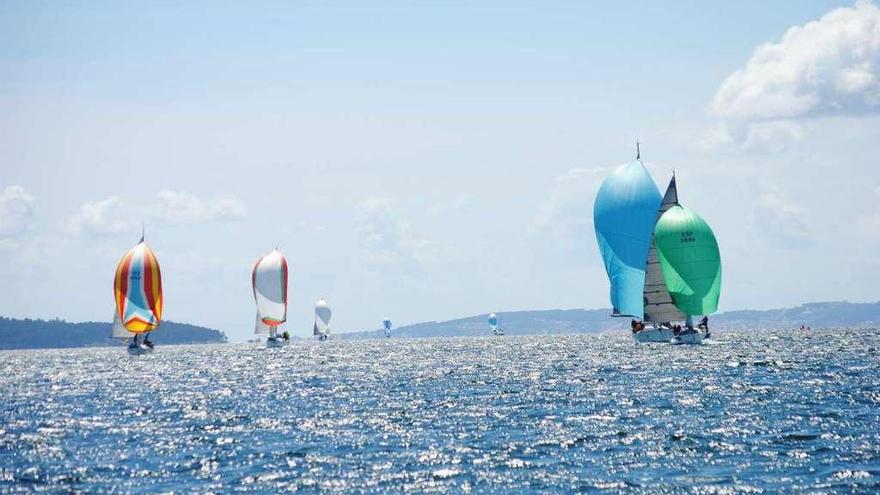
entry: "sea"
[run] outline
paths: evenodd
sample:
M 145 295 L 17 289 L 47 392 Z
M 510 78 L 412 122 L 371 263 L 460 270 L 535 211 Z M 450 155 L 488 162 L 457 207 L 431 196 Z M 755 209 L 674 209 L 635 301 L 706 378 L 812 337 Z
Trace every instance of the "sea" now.
M 153 335 L 158 347 L 153 355 L 129 356 L 123 347 L 0 352 L 0 493 L 485 493 L 880 493 L 880 339 L 876 330 L 755 330 L 719 331 L 704 345 L 635 344 L 627 333 L 450 338 L 296 341 L 286 348 L 268 349 L 256 344 L 162 346 L 160 332 Z

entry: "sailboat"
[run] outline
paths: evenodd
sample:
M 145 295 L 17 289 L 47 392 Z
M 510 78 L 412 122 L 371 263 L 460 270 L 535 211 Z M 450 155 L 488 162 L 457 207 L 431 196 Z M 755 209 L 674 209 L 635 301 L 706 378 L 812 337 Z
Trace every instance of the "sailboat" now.
M 384 334 L 386 338 L 390 337 L 391 335 L 392 323 L 390 319 L 388 318 L 384 318 L 382 323 L 383 323 Z
M 498 319 L 496 313 L 490 313 L 488 317 L 488 322 L 493 335 L 500 336 L 504 336 L 505 332 L 498 324 Z
M 281 252 L 276 248 L 257 260 L 252 271 L 252 287 L 257 310 L 255 326 L 255 334 L 269 334 L 266 343 L 267 347 L 282 347 L 289 342 L 288 334 L 284 331 L 284 339 L 278 338 L 278 329 L 287 319 L 287 300 L 288 268 L 286 260 Z
M 329 324 L 332 313 L 330 308 L 324 298 L 320 298 L 315 305 L 315 320 L 313 328 L 313 335 L 322 341 L 330 338 L 330 334 L 331 332 Z
M 716 310 L 721 281 L 720 258 L 716 241 L 711 229 L 699 215 L 679 204 L 675 175 L 671 180 L 662 199 L 640 157 L 638 142 L 636 160 L 618 168 L 602 183 L 594 205 L 594 220 L 597 239 L 611 286 L 612 316 L 630 317 L 634 340 L 641 342 L 700 343 L 708 334 L 708 325 L 704 323 L 699 331 L 693 328 L 692 316 L 710 314 Z M 683 320 L 685 324 L 684 330 L 671 322 Z
M 712 229 L 700 215 L 676 202 L 659 219 L 654 231 L 654 241 L 664 281 L 673 304 L 685 317 L 685 326 L 683 330 L 675 333 L 673 344 L 698 344 L 709 336 L 707 315 L 716 312 L 720 296 L 722 276 L 719 248 Z M 694 329 L 693 316 L 705 316 L 698 327 Z
M 159 327 L 161 321 L 163 302 L 160 267 L 154 252 L 146 245 L 143 234 L 139 243 L 128 251 L 118 263 L 114 279 L 114 295 L 116 307 L 111 332 L 113 338 L 130 340 L 128 347 L 129 354 L 136 355 L 152 352 L 154 347 L 149 338 L 150 333 Z M 143 340 L 139 339 L 143 334 Z

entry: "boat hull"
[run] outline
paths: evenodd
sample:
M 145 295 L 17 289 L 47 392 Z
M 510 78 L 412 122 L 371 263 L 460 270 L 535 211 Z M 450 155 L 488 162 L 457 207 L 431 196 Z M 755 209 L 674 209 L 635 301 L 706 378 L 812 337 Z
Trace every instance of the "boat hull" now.
M 154 353 L 154 349 L 148 346 L 144 345 L 140 345 L 135 347 L 131 346 L 127 346 L 127 351 L 129 355 L 139 355 Z
M 668 328 L 653 328 L 649 327 L 634 333 L 633 332 L 633 337 L 636 342 L 643 343 L 669 343 L 674 337 L 672 329 Z
M 692 333 L 686 333 L 677 335 L 673 338 L 672 343 L 678 345 L 690 345 L 701 344 L 703 340 L 704 334 L 701 332 L 694 332 Z
M 288 343 L 290 341 L 286 341 L 282 339 L 276 339 L 267 339 L 266 343 L 266 347 L 269 348 L 278 348 L 285 347 Z

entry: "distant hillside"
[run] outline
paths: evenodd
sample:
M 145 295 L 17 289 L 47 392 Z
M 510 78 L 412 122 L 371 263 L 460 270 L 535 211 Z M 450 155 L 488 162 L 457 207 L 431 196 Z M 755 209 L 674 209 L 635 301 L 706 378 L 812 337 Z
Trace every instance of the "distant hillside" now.
M 501 325 L 508 334 L 548 334 L 593 332 L 620 327 L 627 322 L 609 317 L 611 311 L 606 309 L 596 310 L 571 309 L 569 310 L 541 310 L 498 313 Z M 469 336 L 486 335 L 488 329 L 487 314 L 439 322 L 427 322 L 394 328 L 393 335 L 403 337 L 458 336 Z M 384 335 L 382 330 L 338 334 L 336 338 L 370 338 Z
M 758 311 L 754 310 L 748 310 L 730 311 L 717 315 L 712 319 L 717 326 L 743 328 L 755 327 L 766 328 L 783 328 L 800 327 L 803 323 L 813 328 L 826 327 L 880 327 L 880 302 L 866 303 L 851 303 L 844 301 L 810 303 L 791 308 Z
M 91 322 L 73 323 L 60 320 L 47 320 L 15 319 L 0 317 L 0 349 L 65 348 L 115 345 L 110 336 L 111 326 L 110 322 Z M 159 345 L 207 343 L 227 342 L 225 334 L 220 331 L 187 324 L 165 321 L 151 339 Z
M 717 329 L 730 328 L 762 328 L 767 329 L 799 327 L 804 324 L 814 328 L 825 327 L 880 327 L 880 302 L 870 303 L 850 303 L 846 301 L 810 303 L 792 308 L 764 310 L 744 310 L 721 313 L 710 317 L 710 326 Z M 589 310 L 572 309 L 568 310 L 552 310 L 522 311 L 498 313 L 499 322 L 508 334 L 545 334 L 597 332 L 616 329 L 628 329 L 629 321 L 625 318 L 612 318 L 610 309 Z M 440 322 L 428 322 L 405 326 L 395 329 L 392 334 L 401 337 L 464 336 L 488 335 L 487 315 L 486 314 Z M 383 336 L 381 329 L 341 334 L 336 338 L 371 338 Z

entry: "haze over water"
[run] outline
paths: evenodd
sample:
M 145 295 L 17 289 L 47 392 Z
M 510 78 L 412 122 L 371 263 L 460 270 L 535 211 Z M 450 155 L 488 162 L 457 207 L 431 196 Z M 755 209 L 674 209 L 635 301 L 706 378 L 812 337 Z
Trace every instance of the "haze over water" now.
M 767 493 L 872 492 L 880 489 L 880 339 L 875 331 L 844 330 L 720 332 L 715 343 L 701 346 L 635 345 L 625 332 L 606 335 L 366 340 L 294 343 L 287 349 L 269 350 L 253 345 L 159 347 L 154 355 L 129 357 L 123 348 L 0 352 L 0 492 L 57 491 L 149 493 L 234 492 L 273 493 L 281 490 L 367 492 L 620 492 Z

